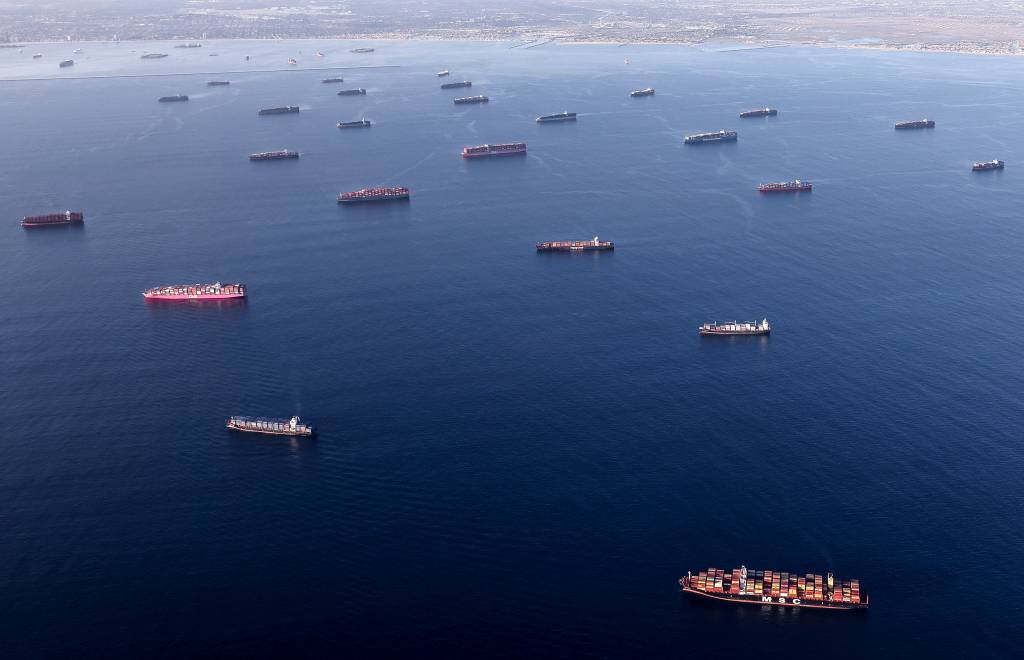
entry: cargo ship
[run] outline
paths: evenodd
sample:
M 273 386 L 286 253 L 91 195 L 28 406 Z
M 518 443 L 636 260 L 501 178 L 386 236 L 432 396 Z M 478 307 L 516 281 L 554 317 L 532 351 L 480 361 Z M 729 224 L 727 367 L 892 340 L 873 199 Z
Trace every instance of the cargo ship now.
M 986 162 L 977 162 L 972 165 L 972 171 L 1000 170 L 1005 168 L 1005 163 L 999 159 Z
M 450 74 L 449 70 L 445 69 L 437 73 L 437 77 L 446 77 Z
M 73 212 L 69 210 L 62 213 L 41 215 L 35 216 L 25 216 L 20 222 L 21 226 L 26 228 L 80 224 L 84 222 L 84 214 L 81 212 Z
M 302 422 L 298 416 L 294 416 L 289 419 L 236 416 L 232 416 L 226 422 L 226 427 L 232 430 L 255 433 L 273 435 L 298 436 L 311 436 L 315 433 L 313 425 Z
M 795 573 L 753 570 L 742 566 L 729 572 L 715 568 L 710 568 L 695 575 L 690 572 L 678 581 L 684 592 L 711 599 L 756 605 L 841 610 L 867 610 L 869 602 L 867 592 L 862 592 L 859 579 L 836 579 L 832 573 L 799 575 Z
M 759 109 L 744 111 L 739 114 L 739 118 L 750 118 L 771 116 L 775 116 L 779 113 L 777 109 L 769 108 L 762 108 L 764 109 Z
M 371 202 L 396 201 L 407 200 L 410 198 L 410 192 L 408 188 L 402 187 L 378 187 L 376 188 L 365 188 L 360 190 L 339 194 L 337 200 L 339 204 Z
M 635 90 L 629 93 L 631 97 L 639 97 L 650 96 L 655 94 L 654 88 L 646 88 L 639 90 Z
M 337 128 L 342 129 L 347 128 L 370 127 L 373 125 L 369 120 L 362 119 L 357 121 L 339 122 L 337 124 Z
M 350 51 L 352 53 L 370 53 L 374 52 L 374 48 L 370 47 L 365 47 L 361 48 L 357 48 Z
M 505 143 L 507 144 L 485 145 L 465 147 L 462 152 L 462 158 L 468 159 L 526 154 L 527 148 L 525 143 Z
M 188 95 L 177 94 L 177 95 L 166 96 L 158 98 L 158 102 L 164 103 L 179 102 L 184 102 L 189 100 Z
M 231 84 L 230 81 L 210 81 L 206 84 L 209 86 L 227 86 Z
M 200 43 L 190 42 L 188 43 L 175 45 L 174 48 L 181 49 L 188 49 L 201 48 L 202 44 Z
M 64 60 L 60 62 L 59 63 L 59 68 L 65 68 L 69 67 L 74 66 L 74 60 Z
M 225 284 L 216 282 L 209 284 L 173 285 L 148 289 L 143 292 L 145 300 L 171 300 L 175 301 L 184 300 L 214 300 L 237 299 L 246 298 L 246 288 L 244 284 L 237 283 Z
M 485 103 L 489 102 L 489 97 L 482 95 L 476 95 L 478 96 L 463 97 L 459 97 L 454 99 L 454 104 L 472 104 Z
M 356 89 L 348 89 L 337 92 L 337 95 L 342 96 L 365 95 L 367 90 L 362 88 L 358 88 Z
M 811 191 L 814 186 L 809 182 L 798 180 L 774 183 L 763 183 L 758 185 L 758 191 L 762 193 L 773 193 L 800 192 Z
M 543 123 L 567 121 L 576 121 L 577 115 L 575 112 L 563 112 L 554 114 L 541 116 L 537 117 L 535 121 L 538 123 Z
M 768 335 L 771 331 L 771 327 L 766 318 L 759 322 L 750 322 L 740 323 L 736 322 L 720 324 L 716 323 L 706 323 L 698 327 L 698 331 L 701 336 L 745 336 Z
M 40 53 L 35 53 L 37 54 L 33 54 L 32 57 L 34 59 L 39 59 L 43 57 L 44 56 Z
M 298 64 L 297 60 L 293 58 L 289 58 L 287 61 L 287 64 L 292 66 L 296 66 Z
M 903 121 L 895 123 L 894 129 L 898 130 L 913 129 L 934 128 L 935 124 L 934 120 L 924 119 L 919 120 Z
M 344 78 L 340 77 L 334 77 L 330 78 L 322 79 L 322 83 L 326 84 L 335 83 L 340 83 L 344 82 Z
M 288 106 L 284 107 L 279 107 L 262 109 L 258 111 L 258 115 L 262 116 L 265 115 L 271 115 L 293 113 L 298 113 L 301 109 L 297 106 Z
M 141 59 L 160 59 L 168 57 L 168 54 L 156 53 L 148 53 L 141 56 Z
M 610 241 L 600 241 L 596 235 L 591 241 L 565 241 L 543 242 L 535 244 L 537 252 L 575 252 L 598 251 L 607 251 L 614 250 L 614 242 Z
M 733 131 L 722 130 L 715 132 L 705 133 L 686 136 L 684 142 L 687 144 L 697 144 L 723 142 L 736 141 L 738 137 L 737 132 Z
M 464 88 L 472 87 L 472 81 L 462 81 L 460 82 L 456 82 L 444 83 L 439 87 L 443 90 L 449 89 Z
M 261 152 L 250 154 L 248 159 L 251 161 L 261 161 L 285 159 L 296 159 L 300 157 L 300 153 L 296 151 L 286 150 L 278 150 L 280 151 Z

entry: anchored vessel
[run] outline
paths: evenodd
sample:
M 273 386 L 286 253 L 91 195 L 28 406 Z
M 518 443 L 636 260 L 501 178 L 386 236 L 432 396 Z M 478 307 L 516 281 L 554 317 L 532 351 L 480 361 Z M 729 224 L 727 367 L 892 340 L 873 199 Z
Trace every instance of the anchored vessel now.
M 410 192 L 408 188 L 402 187 L 378 187 L 376 188 L 366 188 L 356 191 L 339 194 L 337 200 L 339 204 L 354 203 L 391 201 L 408 200 L 410 196 Z
M 175 102 L 181 102 L 188 101 L 189 99 L 188 95 L 177 94 L 179 95 L 166 96 L 158 98 L 158 102 L 164 103 Z
M 810 182 L 798 180 L 774 183 L 763 183 L 758 185 L 758 191 L 762 193 L 772 193 L 795 192 L 811 191 L 813 186 Z
M 771 116 L 775 116 L 779 113 L 777 109 L 769 108 L 765 108 L 761 109 L 749 110 L 740 113 L 739 118 L 747 118 Z
M 284 159 L 296 159 L 300 157 L 300 152 L 288 150 L 278 150 L 280 151 L 261 152 L 250 154 L 248 158 L 252 161 L 260 161 Z
M 869 602 L 868 594 L 861 591 L 859 579 L 836 579 L 831 572 L 825 576 L 810 573 L 803 575 L 789 572 L 750 570 L 743 566 L 729 572 L 715 568 L 710 568 L 695 575 L 689 572 L 678 580 L 684 592 L 713 599 L 751 604 L 841 610 L 866 610 Z
M 279 107 L 262 109 L 258 111 L 258 115 L 271 115 L 291 113 L 298 113 L 301 109 L 297 106 L 288 106 L 284 107 Z
M 290 65 L 295 66 L 298 64 L 297 60 L 293 58 L 289 58 L 287 62 L 289 66 Z
M 203 44 L 194 42 L 191 42 L 183 44 L 175 45 L 174 48 L 182 49 L 186 49 L 201 48 Z
M 450 71 L 446 69 L 437 73 L 437 77 L 445 77 L 449 75 Z
M 26 216 L 20 221 L 21 226 L 27 228 L 64 225 L 79 224 L 84 222 L 84 214 L 81 212 L 73 212 L 69 210 L 62 213 L 33 216 Z
M 298 416 L 294 416 L 289 419 L 239 416 L 231 416 L 225 424 L 228 429 L 246 432 L 274 435 L 299 436 L 311 436 L 315 433 L 313 425 L 302 422 Z
M 720 142 L 736 141 L 738 137 L 738 132 L 722 130 L 715 132 L 705 133 L 686 136 L 684 142 L 687 144 L 696 144 Z
M 32 57 L 34 59 L 39 59 L 43 57 L 44 56 L 40 53 L 35 53 L 37 54 L 33 54 Z
M 65 68 L 70 67 L 74 65 L 74 61 L 69 59 L 70 60 L 64 60 L 58 63 L 60 68 Z
M 347 128 L 368 127 L 372 125 L 370 121 L 365 119 L 355 121 L 341 122 L 336 123 L 339 129 Z
M 596 235 L 591 241 L 567 241 L 541 242 L 536 244 L 536 250 L 540 252 L 573 252 L 596 251 L 603 251 L 614 250 L 614 242 L 610 241 L 600 241 Z
M 913 129 L 934 128 L 935 124 L 934 120 L 924 119 L 919 120 L 896 122 L 894 128 L 898 130 Z
M 230 81 L 210 81 L 206 84 L 209 86 L 227 86 L 231 84 Z
M 342 77 L 333 77 L 331 78 L 327 78 L 322 80 L 322 83 L 328 84 L 329 83 L 340 83 L 345 81 Z
M 444 83 L 441 85 L 441 89 L 448 89 L 465 88 L 472 87 L 472 81 L 462 81 L 460 82 L 456 82 Z
M 637 97 L 650 96 L 655 94 L 654 88 L 644 88 L 644 89 L 632 91 L 630 94 L 631 97 Z
M 244 284 L 237 283 L 223 284 L 219 282 L 208 284 L 174 285 L 150 288 L 143 292 L 144 298 L 148 300 L 219 300 L 244 298 L 246 294 L 246 288 Z
M 348 89 L 340 91 L 336 94 L 340 96 L 361 95 L 366 95 L 366 89 L 359 88 L 357 89 Z
M 482 95 L 476 95 L 478 96 L 463 97 L 459 97 L 454 99 L 454 104 L 472 104 L 485 103 L 489 102 L 489 97 Z
M 706 323 L 698 327 L 699 334 L 703 336 L 725 336 L 748 335 L 770 335 L 771 327 L 766 318 L 759 322 L 751 322 L 739 323 L 735 321 L 731 323 L 718 324 L 717 322 L 713 323 Z
M 575 112 L 563 112 L 554 114 L 537 117 L 535 121 L 538 123 L 558 122 L 565 121 L 576 121 L 577 116 Z
M 1005 163 L 999 159 L 986 162 L 977 162 L 973 164 L 972 169 L 974 171 L 980 171 L 1004 169 Z
M 360 48 L 353 49 L 349 52 L 356 53 L 369 53 L 374 52 L 374 48 L 370 47 L 364 47 Z
M 159 59 L 168 57 L 168 54 L 158 53 L 148 53 L 141 56 L 141 59 Z
M 525 154 L 527 151 L 526 143 L 505 143 L 507 144 L 485 145 L 465 147 L 462 152 L 462 157 L 467 159 Z

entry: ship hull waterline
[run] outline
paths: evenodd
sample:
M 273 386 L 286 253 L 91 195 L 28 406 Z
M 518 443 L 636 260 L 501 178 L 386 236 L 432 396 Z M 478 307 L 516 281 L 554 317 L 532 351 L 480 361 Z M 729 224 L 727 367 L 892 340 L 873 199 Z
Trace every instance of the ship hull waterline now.
M 793 602 L 793 599 L 780 597 L 776 598 L 768 596 L 744 596 L 728 594 L 712 594 L 688 587 L 683 585 L 680 590 L 693 596 L 717 601 L 753 605 L 779 607 L 788 607 L 801 609 L 836 610 L 866 612 L 868 608 L 868 603 L 852 604 L 829 604 L 806 602 L 801 599 L 795 599 L 800 602 Z

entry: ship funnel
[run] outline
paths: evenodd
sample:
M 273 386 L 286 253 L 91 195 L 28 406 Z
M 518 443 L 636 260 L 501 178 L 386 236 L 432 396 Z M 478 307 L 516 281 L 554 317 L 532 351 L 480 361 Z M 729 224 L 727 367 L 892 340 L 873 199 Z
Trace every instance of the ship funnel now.
M 595 246 L 599 244 L 599 238 L 600 237 L 596 236 L 593 238 L 593 242 Z
M 299 419 L 297 416 L 293 416 L 290 420 L 290 427 L 292 431 L 296 430 Z

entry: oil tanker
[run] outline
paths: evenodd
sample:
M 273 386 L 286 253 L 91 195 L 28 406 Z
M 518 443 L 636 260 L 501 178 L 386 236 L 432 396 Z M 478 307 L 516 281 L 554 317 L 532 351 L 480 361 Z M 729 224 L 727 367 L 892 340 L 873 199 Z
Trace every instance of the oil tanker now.
M 337 83 L 341 83 L 345 80 L 341 77 L 334 77 L 330 78 L 322 79 L 322 83 L 326 84 Z
M 180 301 L 241 299 L 246 297 L 246 288 L 244 284 L 236 283 L 226 284 L 216 283 L 208 284 L 174 285 L 150 288 L 143 292 L 143 296 L 147 300 Z
M 300 157 L 300 152 L 288 150 L 278 150 L 280 151 L 261 152 L 250 154 L 248 159 L 251 161 L 264 161 L 284 159 L 296 159 Z
M 807 573 L 803 575 L 788 572 L 752 570 L 742 566 L 729 572 L 712 567 L 695 575 L 689 572 L 678 581 L 684 592 L 698 596 L 723 601 L 768 606 L 857 611 L 863 611 L 868 608 L 869 600 L 867 593 L 861 591 L 860 581 L 856 579 L 836 579 L 831 572 L 824 575 Z
M 999 159 L 986 162 L 977 162 L 972 165 L 972 171 L 978 171 L 999 170 L 1004 169 L 1005 163 Z
M 558 122 L 567 121 L 576 121 L 577 117 L 577 113 L 573 112 L 563 112 L 549 115 L 539 116 L 534 120 L 538 123 Z
M 655 94 L 654 88 L 646 88 L 639 90 L 635 90 L 629 93 L 631 97 L 638 97 L 651 96 Z
M 408 188 L 402 187 L 379 187 L 375 188 L 365 188 L 360 190 L 339 194 L 337 200 L 339 204 L 392 201 L 409 200 L 410 196 L 410 192 Z
M 299 436 L 312 436 L 315 431 L 313 425 L 302 422 L 298 416 L 294 416 L 289 419 L 239 416 L 232 416 L 226 422 L 226 427 L 231 430 L 272 435 Z
M 565 241 L 543 242 L 535 244 L 537 252 L 575 252 L 598 251 L 607 251 L 614 250 L 614 242 L 610 241 L 600 241 L 596 235 L 591 241 Z
M 231 84 L 230 81 L 216 80 L 218 81 L 209 81 L 206 86 L 227 86 Z
M 369 127 L 373 124 L 368 120 L 362 119 L 357 121 L 337 122 L 337 128 L 341 129 L 348 128 Z
M 342 96 L 366 95 L 366 89 L 362 88 L 357 88 L 355 89 L 348 89 L 337 92 L 337 95 Z
M 766 318 L 759 322 L 751 322 L 739 323 L 735 321 L 728 323 L 721 324 L 715 323 L 706 323 L 698 327 L 698 331 L 701 336 L 741 336 L 768 335 L 771 331 L 771 327 Z
M 149 53 L 141 56 L 141 59 L 160 59 L 168 57 L 168 54 L 158 53 Z
M 515 155 L 526 154 L 527 148 L 525 143 L 505 143 L 507 144 L 484 145 L 465 147 L 462 152 L 462 158 L 467 159 L 493 157 Z
M 894 128 L 898 130 L 933 128 L 935 127 L 935 121 L 927 119 L 920 119 L 922 120 L 903 121 L 895 123 Z
M 758 191 L 763 193 L 808 192 L 814 188 L 810 182 L 797 180 L 787 182 L 763 183 L 758 185 Z
M 444 83 L 439 87 L 443 90 L 448 89 L 465 88 L 472 87 L 472 81 L 461 81 L 459 82 L 454 82 Z
M 737 132 L 733 131 L 721 130 L 721 131 L 697 134 L 686 136 L 684 140 L 685 144 L 698 144 L 736 141 L 738 137 Z
M 454 99 L 454 104 L 468 104 L 489 103 L 489 97 L 482 95 L 476 95 L 478 96 L 460 97 Z
M 21 227 L 28 228 L 80 224 L 84 222 L 84 214 L 81 212 L 74 212 L 69 210 L 62 213 L 41 215 L 35 216 L 26 216 L 20 221 Z
M 777 109 L 769 108 L 762 108 L 764 109 L 759 109 L 744 111 L 739 114 L 739 118 L 750 118 L 771 116 L 775 116 L 779 113 Z
M 179 94 L 177 95 L 166 96 L 158 98 L 158 102 L 164 103 L 179 102 L 184 102 L 189 100 L 188 95 Z
M 266 108 L 258 111 L 258 115 L 262 116 L 266 115 L 270 115 L 294 113 L 300 112 L 300 108 L 297 106 L 285 106 L 283 107 Z

